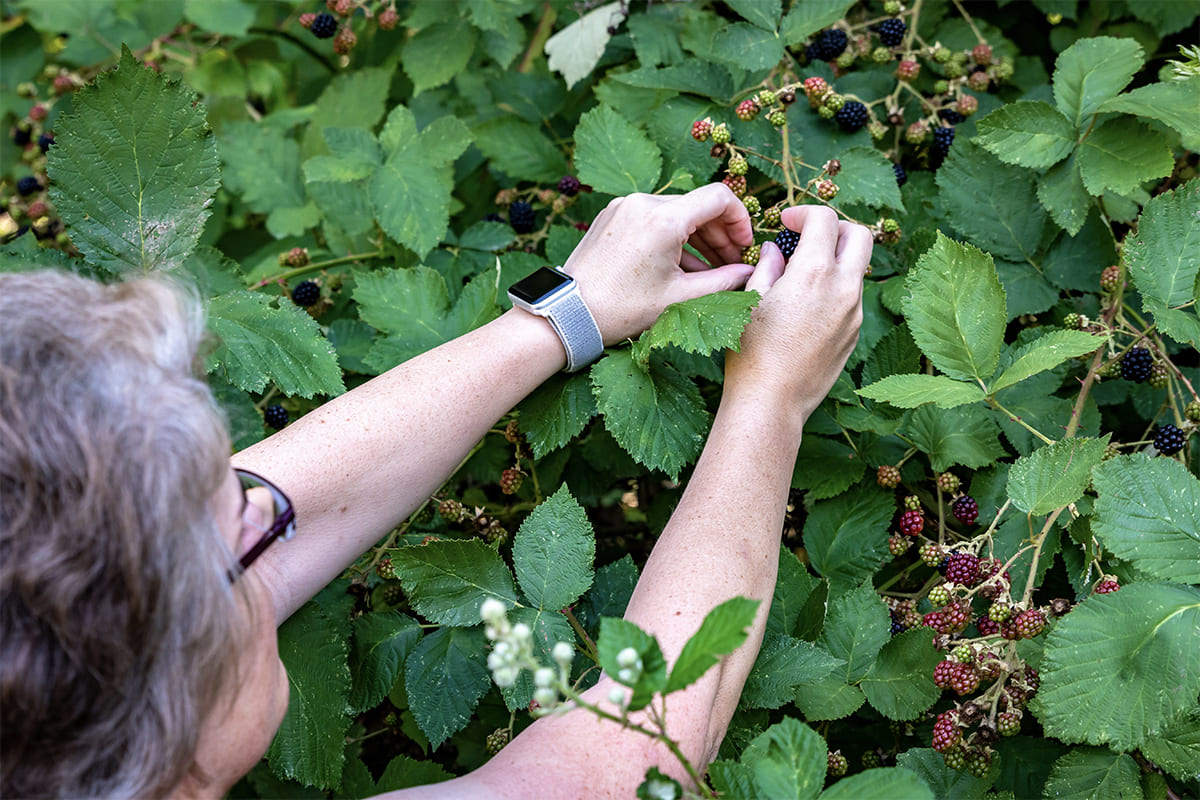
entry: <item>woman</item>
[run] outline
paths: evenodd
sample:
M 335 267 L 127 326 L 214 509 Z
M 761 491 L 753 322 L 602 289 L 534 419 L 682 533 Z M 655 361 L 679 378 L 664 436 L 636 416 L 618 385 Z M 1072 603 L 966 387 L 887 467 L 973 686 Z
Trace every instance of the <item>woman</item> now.
M 483 434 L 518 401 L 568 362 L 564 347 L 548 321 L 520 309 L 406 363 L 315 410 L 288 428 L 232 458 L 220 414 L 193 366 L 202 326 L 191 305 L 158 282 L 142 281 L 107 287 L 59 274 L 0 276 L 0 753 L 3 796 L 220 797 L 262 757 L 285 711 L 289 691 L 273 629 L 434 492 Z M 869 233 L 817 205 L 786 210 L 783 222 L 802 236 L 787 268 L 777 247 L 766 244 L 757 269 L 737 262 L 753 234 L 744 206 L 725 186 L 714 184 L 674 198 L 636 195 L 616 200 L 601 214 L 566 264 L 607 345 L 638 335 L 670 303 L 744 285 L 764 294 L 738 352 L 727 354 L 724 396 L 693 478 L 646 564 L 625 617 L 657 636 L 670 663 L 713 605 L 738 594 L 763 601 L 746 644 L 669 703 L 672 732 L 693 764 L 713 759 L 760 644 L 773 587 L 784 505 L 802 426 L 834 382 L 855 343 L 861 316 L 861 284 L 872 246 Z M 683 779 L 675 758 L 638 735 L 580 712 L 540 719 L 479 770 L 450 782 L 398 792 L 406 797 L 629 797 L 652 764 Z M 605 705 L 610 682 L 604 677 L 587 697 Z M 687 241 L 706 261 L 681 249 Z M 292 542 L 272 543 L 295 530 Z

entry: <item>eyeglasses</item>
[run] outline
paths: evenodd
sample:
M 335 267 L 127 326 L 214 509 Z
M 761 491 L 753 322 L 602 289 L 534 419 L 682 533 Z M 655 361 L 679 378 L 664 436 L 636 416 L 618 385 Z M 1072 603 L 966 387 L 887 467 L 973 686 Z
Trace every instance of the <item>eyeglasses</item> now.
M 290 499 L 276 486 L 266 479 L 250 471 L 234 468 L 234 472 L 238 478 L 244 492 L 262 488 L 270 493 L 273 504 L 274 518 L 266 529 L 247 521 L 245 522 L 262 531 L 262 536 L 239 560 L 240 570 L 230 572 L 231 582 L 263 553 L 271 543 L 278 539 L 288 540 L 294 536 L 296 529 L 294 509 Z

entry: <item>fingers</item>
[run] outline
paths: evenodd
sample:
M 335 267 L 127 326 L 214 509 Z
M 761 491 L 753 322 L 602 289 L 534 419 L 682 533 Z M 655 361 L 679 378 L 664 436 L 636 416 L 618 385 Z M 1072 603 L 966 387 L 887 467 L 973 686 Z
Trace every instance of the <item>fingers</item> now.
M 865 273 L 869 265 L 871 253 L 873 249 L 873 237 L 865 226 L 844 221 L 839 223 L 838 230 L 838 238 L 835 256 L 839 265 L 844 265 L 858 273 Z
M 679 302 L 703 296 L 718 291 L 725 291 L 739 289 L 745 285 L 755 268 L 743 263 L 735 263 L 701 271 L 688 273 L 673 285 L 671 302 Z
M 765 294 L 783 274 L 785 266 L 785 261 L 780 250 L 774 242 L 769 241 L 762 243 L 760 257 L 752 275 L 746 282 L 745 289 L 757 291 L 761 294 Z
M 710 269 L 710 263 L 697 257 L 685 249 L 681 251 L 680 262 L 680 266 L 684 271 L 691 272 Z
M 741 257 L 741 249 L 753 243 L 753 231 L 749 215 L 742 203 L 727 186 L 721 183 L 713 183 L 672 199 L 671 213 L 678 216 L 685 225 L 689 243 L 714 264 L 738 262 Z
M 783 209 L 782 220 L 784 225 L 800 234 L 800 240 L 789 262 L 803 264 L 812 269 L 831 267 L 835 264 L 835 250 L 838 240 L 839 227 L 837 214 L 831 208 L 821 205 L 807 205 Z

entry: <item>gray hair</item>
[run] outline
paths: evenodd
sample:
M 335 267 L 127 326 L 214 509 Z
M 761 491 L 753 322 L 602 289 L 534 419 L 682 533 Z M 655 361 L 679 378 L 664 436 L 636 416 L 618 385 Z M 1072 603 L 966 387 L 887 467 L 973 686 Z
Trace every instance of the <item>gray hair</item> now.
M 235 559 L 212 517 L 209 500 L 228 477 L 230 445 L 223 418 L 204 382 L 193 372 L 204 325 L 196 301 L 164 281 L 146 278 L 107 286 L 60 271 L 0 275 L 0 753 L 0 794 L 11 797 L 154 797 L 168 795 L 192 768 L 201 723 L 220 698 L 245 627 L 242 600 L 225 576 Z

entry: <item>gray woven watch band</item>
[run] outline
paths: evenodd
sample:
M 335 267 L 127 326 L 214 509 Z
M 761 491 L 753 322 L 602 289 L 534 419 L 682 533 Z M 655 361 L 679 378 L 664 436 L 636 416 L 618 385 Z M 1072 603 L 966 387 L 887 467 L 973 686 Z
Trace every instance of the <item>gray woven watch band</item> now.
M 566 371 L 573 372 L 586 366 L 595 360 L 602 354 L 604 347 L 602 336 L 594 319 L 576 289 L 552 305 L 546 312 L 546 317 L 562 341 L 567 355 Z

